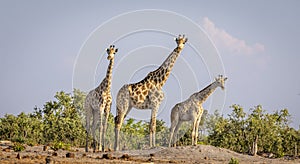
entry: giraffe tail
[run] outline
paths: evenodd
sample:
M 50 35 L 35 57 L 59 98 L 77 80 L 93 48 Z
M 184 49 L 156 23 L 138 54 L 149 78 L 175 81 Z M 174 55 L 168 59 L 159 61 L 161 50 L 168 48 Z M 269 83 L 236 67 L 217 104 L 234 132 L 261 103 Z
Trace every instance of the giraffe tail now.
M 177 120 L 179 119 L 179 112 L 178 108 L 179 110 L 178 105 L 177 103 L 172 109 L 171 111 L 171 115 L 170 120 L 171 118 L 171 123 L 172 123 Z

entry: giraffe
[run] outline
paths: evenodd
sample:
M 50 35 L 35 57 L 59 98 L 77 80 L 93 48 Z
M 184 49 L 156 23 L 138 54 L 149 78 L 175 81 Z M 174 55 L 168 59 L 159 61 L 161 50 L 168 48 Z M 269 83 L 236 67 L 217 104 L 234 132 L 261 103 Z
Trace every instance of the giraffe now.
M 99 119 L 100 122 L 100 126 L 99 131 L 100 131 L 99 138 L 99 149 L 100 151 L 104 150 L 105 146 L 105 136 L 107 127 L 107 123 L 108 117 L 110 113 L 112 101 L 111 90 L 112 71 L 114 62 L 114 55 L 118 50 L 117 48 L 116 50 L 114 45 L 110 45 L 110 47 L 106 50 L 108 55 L 107 58 L 109 60 L 109 64 L 107 70 L 106 76 L 103 80 L 99 85 L 99 86 L 94 89 L 90 91 L 86 97 L 84 107 L 86 114 L 86 146 L 85 151 L 88 152 L 88 144 L 90 129 L 90 121 L 91 117 L 93 117 L 92 126 L 93 148 L 93 152 L 97 151 L 96 150 L 96 141 L 95 136 L 97 123 L 98 119 Z M 100 120 L 99 118 L 99 114 L 100 116 Z
M 126 84 L 122 86 L 118 93 L 117 98 L 116 107 L 117 113 L 115 119 L 115 144 L 114 148 L 116 151 L 119 150 L 119 133 L 125 117 L 130 111 L 134 106 L 134 108 L 143 110 L 146 109 L 151 109 L 150 130 L 150 139 L 149 143 L 150 147 L 155 146 L 156 119 L 157 112 L 159 107 L 161 103 L 164 98 L 164 94 L 162 88 L 168 78 L 176 60 L 180 54 L 184 46 L 188 39 L 184 36 L 179 35 L 175 40 L 177 44 L 177 46 L 162 64 L 159 68 L 149 73 L 144 79 L 139 82 L 131 84 Z
M 224 76 L 220 75 L 215 79 L 215 81 L 200 91 L 193 94 L 186 100 L 182 102 L 177 104 L 172 108 L 171 113 L 171 121 L 170 134 L 169 147 L 173 146 L 172 145 L 176 146 L 176 136 L 181 124 L 185 121 L 192 121 L 192 145 L 196 145 L 197 144 L 198 132 L 199 124 L 204 110 L 203 109 L 202 105 L 210 95 L 214 92 L 217 87 L 221 87 L 222 90 L 224 90 L 224 86 L 225 82 L 227 79 L 227 77 L 222 77 Z

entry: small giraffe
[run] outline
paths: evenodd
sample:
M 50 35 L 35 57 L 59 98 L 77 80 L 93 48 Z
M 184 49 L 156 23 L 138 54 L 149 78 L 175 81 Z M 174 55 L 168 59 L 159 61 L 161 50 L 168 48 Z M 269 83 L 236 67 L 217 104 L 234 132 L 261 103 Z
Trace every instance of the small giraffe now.
M 164 98 L 164 94 L 162 88 L 168 78 L 176 60 L 180 54 L 184 46 L 188 39 L 184 36 L 179 35 L 175 40 L 177 44 L 177 46 L 173 51 L 162 64 L 159 68 L 149 73 L 144 79 L 139 82 L 132 84 L 125 84 L 118 92 L 116 105 L 117 107 L 117 114 L 115 118 L 115 150 L 119 150 L 119 133 L 125 117 L 130 111 L 133 107 L 137 109 L 151 109 L 150 132 L 150 143 L 149 141 L 150 147 L 155 146 L 156 119 L 157 112 L 159 107 L 161 103 Z
M 108 57 L 106 58 L 110 61 L 107 70 L 106 76 L 103 80 L 98 87 L 90 91 L 86 97 L 85 101 L 84 108 L 86 112 L 86 146 L 85 151 L 88 152 L 88 144 L 90 129 L 90 121 L 91 117 L 93 117 L 92 126 L 93 148 L 93 152 L 97 151 L 96 150 L 96 138 L 95 140 L 96 134 L 95 136 L 97 123 L 98 118 L 100 122 L 100 126 L 99 131 L 100 131 L 99 138 L 99 149 L 100 151 L 104 150 L 105 146 L 105 137 L 106 133 L 108 116 L 109 116 L 111 108 L 112 101 L 111 90 L 112 70 L 114 62 L 114 55 L 118 50 L 117 48 L 116 50 L 114 45 L 110 45 L 110 46 L 107 50 Z M 104 115 L 104 121 L 103 118 L 103 113 Z M 99 115 L 100 115 L 100 119 L 99 119 Z
M 217 87 L 221 87 L 224 91 L 224 86 L 225 82 L 227 79 L 227 77 L 224 78 L 221 74 L 219 77 L 215 79 L 215 81 L 202 90 L 193 94 L 186 100 L 182 102 L 177 104 L 172 108 L 171 115 L 171 121 L 170 134 L 169 147 L 174 146 L 172 145 L 176 146 L 176 141 L 177 133 L 179 129 L 181 124 L 185 121 L 192 121 L 192 127 L 193 125 L 192 134 L 192 145 L 196 145 L 197 144 L 198 132 L 199 124 L 204 110 L 203 109 L 202 105 L 206 100 L 214 91 Z

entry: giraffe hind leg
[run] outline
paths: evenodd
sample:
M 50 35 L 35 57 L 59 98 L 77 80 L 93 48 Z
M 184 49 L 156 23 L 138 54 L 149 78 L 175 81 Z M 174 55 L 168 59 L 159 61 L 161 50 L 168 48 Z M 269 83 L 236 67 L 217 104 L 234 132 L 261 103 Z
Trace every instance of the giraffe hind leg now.
M 122 126 L 125 116 L 125 113 L 118 112 L 117 116 L 115 118 L 115 145 L 114 147 L 115 151 L 118 151 L 120 147 L 120 139 L 119 141 L 120 135 L 120 130 Z M 119 108 L 117 108 L 117 111 L 119 111 Z
M 115 127 L 115 142 L 114 147 L 115 151 L 118 151 L 120 146 L 119 135 L 120 137 L 120 130 L 122 126 L 124 119 L 127 113 L 131 110 L 130 101 L 129 93 L 128 89 L 128 85 L 124 85 L 119 91 L 117 96 L 116 107 Z
M 176 105 L 171 111 L 171 118 L 170 116 L 171 120 L 170 134 L 169 141 L 169 147 L 174 146 L 173 144 L 174 142 L 174 138 L 175 140 L 174 136 L 174 132 L 179 120 L 178 115 L 178 113 L 176 109 Z
M 173 136 L 174 134 L 174 138 L 173 143 L 174 147 L 176 147 L 177 138 L 177 134 L 182 123 L 182 121 L 178 121 L 178 123 L 177 123 Z
M 93 144 L 93 152 L 97 151 L 96 150 L 97 145 L 96 138 L 96 133 L 98 118 L 99 114 L 99 110 L 93 110 L 93 117 L 92 128 L 91 132 L 92 131 L 93 142 L 92 146 Z
M 92 116 L 91 108 L 88 106 L 85 107 L 86 117 L 86 140 L 85 151 L 88 152 L 89 142 L 90 127 L 90 120 Z

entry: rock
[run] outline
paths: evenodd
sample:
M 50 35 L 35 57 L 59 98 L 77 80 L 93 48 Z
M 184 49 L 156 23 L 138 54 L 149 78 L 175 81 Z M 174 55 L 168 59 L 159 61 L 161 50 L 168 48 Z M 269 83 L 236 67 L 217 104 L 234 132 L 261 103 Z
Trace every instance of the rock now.
M 53 156 L 58 156 L 58 153 L 57 152 L 53 152 L 52 155 Z
M 148 161 L 149 162 L 154 162 L 154 161 L 153 157 L 150 157 Z
M 119 158 L 126 160 L 130 159 L 130 156 L 128 154 L 124 154 Z
M 52 160 L 50 156 L 48 156 L 45 158 L 46 164 L 51 164 Z
M 6 152 L 11 152 L 11 150 L 8 146 L 7 148 L 4 148 L 3 151 Z
M 103 154 L 102 158 L 105 159 L 110 159 L 111 161 L 112 157 L 112 154 Z
M 28 155 L 24 155 L 22 158 L 24 159 L 29 158 L 31 157 Z
M 47 151 L 49 147 L 46 145 L 43 146 L 43 151 Z
M 17 159 L 22 159 L 22 155 L 21 157 L 20 153 L 17 154 Z
M 273 153 L 269 153 L 268 158 L 273 158 L 274 156 L 274 154 Z
M 12 146 L 14 144 L 10 141 L 2 140 L 4 141 L 0 141 L 0 145 L 3 146 Z
M 75 158 L 75 154 L 74 153 L 70 153 L 70 152 L 66 154 L 66 157 L 69 158 Z
M 38 159 L 42 159 L 42 156 L 40 155 L 36 155 L 35 158 Z
M 154 157 L 156 155 L 152 153 L 151 152 L 150 157 Z

